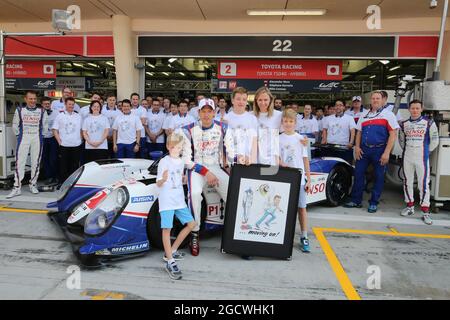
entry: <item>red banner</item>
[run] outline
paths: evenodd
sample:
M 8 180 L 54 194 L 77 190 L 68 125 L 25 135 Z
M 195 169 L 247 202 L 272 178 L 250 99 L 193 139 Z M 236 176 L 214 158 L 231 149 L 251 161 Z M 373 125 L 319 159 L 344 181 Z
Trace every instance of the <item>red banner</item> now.
M 342 80 L 342 60 L 286 60 L 222 60 L 218 61 L 217 79 L 250 79 L 305 80 Z
M 56 61 L 29 61 L 11 60 L 7 60 L 5 70 L 6 78 L 45 78 L 52 79 L 56 78 Z

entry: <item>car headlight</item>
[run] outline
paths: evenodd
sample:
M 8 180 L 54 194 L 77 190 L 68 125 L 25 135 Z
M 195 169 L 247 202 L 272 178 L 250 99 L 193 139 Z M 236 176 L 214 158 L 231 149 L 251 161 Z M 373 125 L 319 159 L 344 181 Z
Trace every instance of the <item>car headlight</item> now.
M 72 187 L 78 181 L 82 174 L 84 169 L 84 165 L 72 173 L 63 183 L 60 188 L 58 192 L 58 196 L 57 201 L 61 201 L 67 194 L 68 192 Z
M 126 188 L 120 187 L 109 194 L 86 218 L 85 223 L 84 230 L 85 234 L 94 236 L 99 235 L 108 229 L 120 214 L 123 210 L 128 202 L 129 197 Z

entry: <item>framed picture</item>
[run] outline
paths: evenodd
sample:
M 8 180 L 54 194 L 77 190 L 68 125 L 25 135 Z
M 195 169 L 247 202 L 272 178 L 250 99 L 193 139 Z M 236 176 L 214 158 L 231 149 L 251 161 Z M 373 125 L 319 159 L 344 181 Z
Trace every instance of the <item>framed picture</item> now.
M 232 169 L 230 178 L 225 212 L 224 229 L 222 235 L 221 252 L 241 255 L 270 257 L 284 259 L 290 259 L 292 255 L 293 244 L 298 206 L 298 201 L 300 188 L 301 174 L 297 169 L 280 167 L 276 175 L 266 175 L 260 174 L 269 166 L 259 165 L 244 166 L 235 164 Z

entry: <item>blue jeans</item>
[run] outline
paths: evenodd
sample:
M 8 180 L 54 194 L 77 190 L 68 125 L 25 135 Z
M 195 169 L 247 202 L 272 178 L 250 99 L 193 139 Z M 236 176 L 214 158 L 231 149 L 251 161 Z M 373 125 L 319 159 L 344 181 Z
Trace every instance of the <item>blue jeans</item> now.
M 264 223 L 268 226 L 269 226 L 272 221 L 276 219 L 275 210 L 266 209 L 262 217 L 257 221 L 255 225 L 258 227 L 269 215 L 271 216 L 269 220 Z
M 374 168 L 375 181 L 374 186 L 369 204 L 372 205 L 377 205 L 383 189 L 384 185 L 384 176 L 387 166 L 381 166 L 380 161 L 381 157 L 385 150 L 385 146 L 379 147 L 373 147 L 371 148 L 364 146 L 361 147 L 363 154 L 361 159 L 356 161 L 355 168 L 355 173 L 354 184 L 352 190 L 352 202 L 357 204 L 361 204 L 362 200 L 363 192 L 365 188 L 365 175 L 369 164 L 372 164 Z
M 149 159 L 148 149 L 147 146 L 147 142 L 146 137 L 141 137 L 140 140 L 140 146 L 139 150 L 136 154 L 135 156 L 136 158 Z
M 133 144 L 117 144 L 117 158 L 135 158 L 135 153 L 133 149 L 134 149 L 135 143 L 131 143 Z
M 43 138 L 43 152 L 42 159 L 44 167 L 45 175 L 47 179 L 52 178 L 58 178 L 58 150 L 59 146 L 55 138 L 51 137 L 52 138 Z

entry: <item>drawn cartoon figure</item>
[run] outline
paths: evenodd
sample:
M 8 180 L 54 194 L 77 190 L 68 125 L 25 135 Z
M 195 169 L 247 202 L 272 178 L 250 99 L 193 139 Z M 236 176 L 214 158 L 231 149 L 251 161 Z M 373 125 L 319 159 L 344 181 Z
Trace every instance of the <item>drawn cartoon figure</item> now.
M 92 134 L 95 133 L 100 132 L 102 129 L 100 124 L 96 121 L 95 121 L 91 123 L 88 129 L 88 132 Z
M 282 213 L 284 213 L 283 212 L 279 206 L 280 205 L 281 197 L 280 195 L 275 195 L 273 199 L 273 204 L 265 208 L 262 217 L 256 222 L 255 227 L 260 230 L 260 225 L 264 222 L 264 226 L 268 229 L 269 229 L 271 224 L 277 217 L 277 212 Z M 270 217 L 265 223 L 264 221 L 265 221 L 270 215 Z
M 76 126 L 75 125 L 73 122 L 68 122 L 67 124 L 66 122 L 64 129 L 66 134 L 69 135 L 73 134 L 75 131 Z
M 289 166 L 294 166 L 295 154 L 295 150 L 289 145 L 284 145 L 286 146 L 282 146 L 281 153 L 282 153 L 281 155 L 284 160 L 285 163 Z
M 253 192 L 251 188 L 248 188 L 245 192 L 242 204 L 243 208 L 243 215 L 242 224 L 243 226 L 247 224 L 248 223 L 250 210 L 252 206 L 253 202 Z
M 122 121 L 120 124 L 121 130 L 124 131 L 128 131 L 130 127 L 130 125 L 128 121 Z

